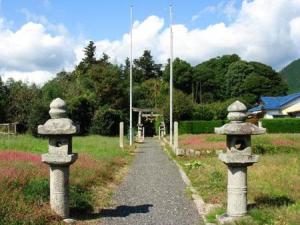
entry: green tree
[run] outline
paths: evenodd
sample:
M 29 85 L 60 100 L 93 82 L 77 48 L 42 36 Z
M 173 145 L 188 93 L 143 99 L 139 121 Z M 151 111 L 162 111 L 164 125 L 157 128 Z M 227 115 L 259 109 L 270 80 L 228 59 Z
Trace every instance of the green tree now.
M 0 123 L 2 122 L 6 122 L 7 120 L 7 115 L 8 99 L 9 95 L 7 86 L 2 82 L 1 75 L 0 78 Z
M 87 88 L 94 93 L 96 102 L 96 107 L 102 106 L 104 105 L 108 105 L 113 108 L 118 109 L 122 109 L 127 106 L 129 90 L 125 89 L 129 86 L 122 80 L 122 73 L 121 68 L 117 66 L 112 64 L 102 63 L 97 63 L 89 68 L 86 74 L 87 76 L 86 78 L 89 85 Z
M 176 89 L 174 89 L 173 100 L 173 117 L 174 121 L 187 120 L 193 119 L 192 118 L 193 113 L 194 109 L 194 106 L 193 101 L 191 96 L 187 95 L 181 91 Z M 163 107 L 163 112 L 164 118 L 167 123 L 169 122 L 169 107 L 170 105 L 168 96 L 165 96 L 165 99 Z
M 113 109 L 106 105 L 99 108 L 95 113 L 92 120 L 92 125 L 90 129 L 91 133 L 95 134 L 106 135 L 117 135 L 119 129 L 118 127 L 120 122 L 122 118 L 122 111 Z
M 193 120 L 212 120 L 214 118 L 214 114 L 210 106 L 209 108 L 209 105 L 200 104 L 198 104 L 200 105 L 196 105 L 193 112 Z
M 80 126 L 79 133 L 82 134 L 87 134 L 90 128 L 91 122 L 91 120 L 93 116 L 93 106 L 89 100 L 89 99 L 84 96 L 77 96 L 67 102 L 69 116 L 76 124 Z
M 85 57 L 83 58 L 83 62 L 88 65 L 90 65 L 96 62 L 96 58 L 95 55 L 96 51 L 96 47 L 93 41 L 90 41 L 88 45 L 84 48 Z
M 216 99 L 218 98 L 218 93 L 220 86 L 219 86 L 217 81 L 216 80 L 216 76 L 215 72 L 211 69 L 201 64 L 196 66 L 195 66 L 193 70 L 192 89 L 192 94 L 195 102 L 198 103 L 208 103 L 212 102 Z
M 246 99 L 248 103 L 253 104 L 260 96 L 265 95 L 272 96 L 285 95 L 288 89 L 287 85 L 282 79 L 279 74 L 270 67 L 261 63 L 253 62 L 238 61 L 233 63 L 229 66 L 228 71 L 225 76 L 226 78 L 226 90 L 227 96 L 234 97 L 240 97 Z
M 200 64 L 203 68 L 205 68 L 213 73 L 215 77 L 214 80 L 216 84 L 217 88 L 214 92 L 214 100 L 224 100 L 229 98 L 230 97 L 226 95 L 226 79 L 225 75 L 227 72 L 229 67 L 232 63 L 240 61 L 240 57 L 235 54 L 231 54 L 233 55 L 229 55 L 219 56 L 215 58 L 210 59 Z
M 30 113 L 28 119 L 28 128 L 30 133 L 34 136 L 38 136 L 37 131 L 38 124 L 39 125 L 43 124 L 50 118 L 49 113 L 49 104 L 47 104 L 41 100 L 37 100 L 33 105 Z
M 9 94 L 7 108 L 7 116 L 8 122 L 18 122 L 24 128 L 24 132 L 28 127 L 28 121 L 30 113 L 31 113 L 32 105 L 34 105 L 35 101 L 40 98 L 40 91 L 36 85 L 27 85 L 27 84 L 20 81 L 14 81 L 13 79 L 9 79 L 6 84 L 9 90 Z
M 162 93 L 163 84 L 161 80 L 154 79 L 150 79 L 143 82 L 143 83 L 139 85 L 134 87 L 133 95 L 134 99 L 135 106 L 145 108 L 157 108 L 160 104 L 161 106 L 162 98 Z
M 138 83 L 140 83 L 146 80 L 151 79 L 161 79 L 162 75 L 162 73 L 161 69 L 162 65 L 161 64 L 157 64 L 155 63 L 151 54 L 151 51 L 147 50 L 145 50 L 143 54 L 140 58 L 134 60 L 134 65 L 133 80 Z
M 192 92 L 192 87 L 193 73 L 192 66 L 187 62 L 178 58 L 176 58 L 173 63 L 173 81 L 174 87 L 182 91 L 187 94 L 191 94 Z M 164 81 L 169 82 L 170 76 L 170 60 L 168 60 L 168 63 L 165 68 L 163 73 L 163 77 Z

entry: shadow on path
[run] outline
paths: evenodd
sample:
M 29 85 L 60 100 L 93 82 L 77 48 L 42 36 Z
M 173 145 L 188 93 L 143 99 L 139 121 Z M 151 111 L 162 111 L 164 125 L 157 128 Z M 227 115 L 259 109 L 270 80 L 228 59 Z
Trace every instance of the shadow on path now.
M 112 209 L 104 209 L 99 212 L 100 217 L 126 217 L 130 215 L 131 214 L 143 213 L 147 213 L 149 212 L 149 208 L 154 206 L 151 204 L 146 204 L 142 205 L 132 206 L 123 205 L 116 207 L 118 208 Z

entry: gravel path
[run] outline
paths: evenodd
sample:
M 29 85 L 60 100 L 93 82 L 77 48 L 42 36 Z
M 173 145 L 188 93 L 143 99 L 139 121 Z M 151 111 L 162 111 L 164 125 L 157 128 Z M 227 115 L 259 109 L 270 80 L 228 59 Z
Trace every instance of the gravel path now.
M 185 192 L 185 186 L 181 178 L 177 167 L 168 157 L 161 148 L 157 140 L 151 139 L 146 139 L 145 143 L 140 145 L 141 146 L 137 152 L 131 169 L 113 198 L 115 203 L 113 207 L 109 209 L 105 209 L 101 211 L 101 223 L 108 225 L 185 225 L 199 225 L 201 221 L 194 204 Z

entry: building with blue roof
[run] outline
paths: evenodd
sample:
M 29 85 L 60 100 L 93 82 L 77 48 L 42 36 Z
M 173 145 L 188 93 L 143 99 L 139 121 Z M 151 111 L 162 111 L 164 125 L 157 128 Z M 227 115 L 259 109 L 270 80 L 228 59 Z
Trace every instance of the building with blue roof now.
M 249 114 L 263 114 L 265 119 L 266 118 L 270 118 L 270 119 L 278 117 L 299 117 L 300 119 L 300 92 L 292 94 L 285 96 L 279 96 L 275 97 L 263 96 L 260 99 L 260 104 L 257 106 L 248 110 Z

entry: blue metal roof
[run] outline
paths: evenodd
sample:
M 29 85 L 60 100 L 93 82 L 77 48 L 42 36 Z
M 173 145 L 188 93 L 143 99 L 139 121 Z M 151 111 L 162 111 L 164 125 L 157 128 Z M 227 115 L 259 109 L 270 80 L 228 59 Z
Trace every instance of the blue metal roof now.
M 279 96 L 275 97 L 263 96 L 261 97 L 262 105 L 260 105 L 250 109 L 249 112 L 252 112 L 264 110 L 275 110 L 280 109 L 285 105 L 294 100 L 298 98 L 300 98 L 300 92 L 292 94 L 285 96 Z
M 257 106 L 252 108 L 247 111 L 249 112 L 253 112 L 262 111 L 263 109 L 263 105 L 259 105 Z

